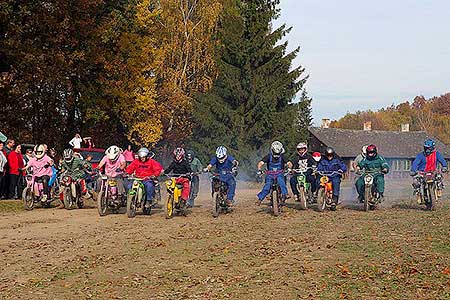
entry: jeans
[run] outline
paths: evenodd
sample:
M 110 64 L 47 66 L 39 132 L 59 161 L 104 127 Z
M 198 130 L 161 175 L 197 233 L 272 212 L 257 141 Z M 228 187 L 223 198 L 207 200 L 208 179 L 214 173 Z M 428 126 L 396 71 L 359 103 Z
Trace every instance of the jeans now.
M 287 193 L 288 193 L 284 174 L 278 174 L 276 177 L 268 175 L 265 180 L 265 184 L 261 192 L 257 195 L 259 200 L 262 201 L 269 194 L 272 184 L 274 180 L 277 180 L 278 185 L 279 185 L 281 190 L 281 194 L 286 197 Z

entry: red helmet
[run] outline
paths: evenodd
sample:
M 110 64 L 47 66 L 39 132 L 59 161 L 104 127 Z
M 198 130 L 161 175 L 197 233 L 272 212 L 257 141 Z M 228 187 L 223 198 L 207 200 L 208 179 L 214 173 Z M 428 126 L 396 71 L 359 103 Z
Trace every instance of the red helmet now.
M 377 149 L 376 145 L 372 144 L 368 146 L 367 145 L 366 151 L 368 159 L 369 158 L 374 158 L 377 154 Z
M 179 162 L 183 160 L 185 156 L 185 150 L 183 148 L 179 147 L 180 148 L 176 148 L 173 152 L 173 154 L 175 161 Z
M 320 152 L 313 152 L 312 156 L 315 161 L 318 162 L 320 161 L 321 157 L 321 156 Z

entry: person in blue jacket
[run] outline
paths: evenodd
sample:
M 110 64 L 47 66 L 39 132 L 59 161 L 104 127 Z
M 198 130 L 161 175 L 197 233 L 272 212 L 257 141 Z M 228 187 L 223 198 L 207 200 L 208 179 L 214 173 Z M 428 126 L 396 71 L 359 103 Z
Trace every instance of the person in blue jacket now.
M 436 145 L 435 141 L 431 139 L 427 139 L 424 143 L 424 151 L 419 153 L 416 157 L 412 164 L 411 169 L 411 175 L 414 176 L 416 175 L 418 171 L 423 172 L 433 172 L 437 170 L 439 163 L 442 167 L 442 171 L 447 173 L 448 168 L 448 164 L 440 152 L 436 150 Z
M 342 175 L 342 173 L 346 173 L 347 169 L 346 165 L 337 157 L 333 148 L 328 147 L 323 158 L 320 161 L 317 167 L 317 172 L 324 172 L 330 179 L 332 183 L 333 189 L 333 201 L 337 206 L 339 199 L 340 190 L 340 186 Z M 320 181 L 320 176 L 318 176 L 318 180 Z M 318 181 L 318 187 L 320 184 Z
M 259 205 L 265 198 L 269 194 L 273 181 L 276 180 L 281 190 L 281 201 L 284 205 L 288 192 L 284 175 L 284 169 L 287 162 L 284 158 L 283 155 L 285 151 L 282 143 L 278 141 L 274 141 L 271 146 L 270 153 L 261 159 L 257 166 L 258 171 L 257 174 L 261 176 L 262 172 L 261 169 L 265 163 L 266 164 L 268 173 L 265 180 L 265 184 L 263 188 L 259 194 L 258 192 L 257 199 L 258 197 L 256 204 Z
M 239 162 L 232 156 L 227 154 L 227 149 L 223 146 L 219 146 L 216 150 L 216 154 L 211 160 L 208 166 L 203 170 L 208 173 L 215 166 L 216 172 L 220 174 L 220 180 L 226 183 L 228 188 L 226 204 L 230 207 L 234 204 L 234 199 L 236 187 L 236 183 L 235 176 Z
M 442 168 L 442 172 L 446 173 L 448 170 L 448 165 L 446 161 L 440 152 L 436 150 L 436 142 L 431 139 L 427 139 L 424 143 L 424 151 L 418 154 L 412 164 L 411 169 L 410 176 L 416 176 L 418 172 L 435 172 L 438 168 L 439 163 Z M 417 195 L 419 192 L 420 186 L 420 182 L 416 177 L 413 181 L 413 186 Z

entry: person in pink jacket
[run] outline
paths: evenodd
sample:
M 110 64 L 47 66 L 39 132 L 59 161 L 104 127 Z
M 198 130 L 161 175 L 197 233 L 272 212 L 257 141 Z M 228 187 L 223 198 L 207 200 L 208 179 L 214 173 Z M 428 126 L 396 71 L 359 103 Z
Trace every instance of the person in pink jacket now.
M 52 170 L 51 166 L 53 165 L 53 161 L 46 153 L 45 146 L 41 144 L 42 145 L 37 145 L 34 149 L 34 157 L 31 158 L 28 163 L 25 167 L 24 170 L 32 168 L 32 172 L 36 180 L 42 181 L 44 192 L 48 199 L 50 199 L 50 191 L 49 182 L 52 175 Z

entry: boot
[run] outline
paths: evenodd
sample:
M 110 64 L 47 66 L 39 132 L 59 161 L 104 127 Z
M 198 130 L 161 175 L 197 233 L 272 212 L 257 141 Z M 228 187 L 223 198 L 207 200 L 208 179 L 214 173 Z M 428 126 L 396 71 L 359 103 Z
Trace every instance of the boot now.
M 339 203 L 339 196 L 333 195 L 332 198 L 333 203 L 336 205 L 340 204 Z
M 281 198 L 281 203 L 279 203 L 283 206 L 287 205 L 286 204 L 286 195 L 282 195 Z

